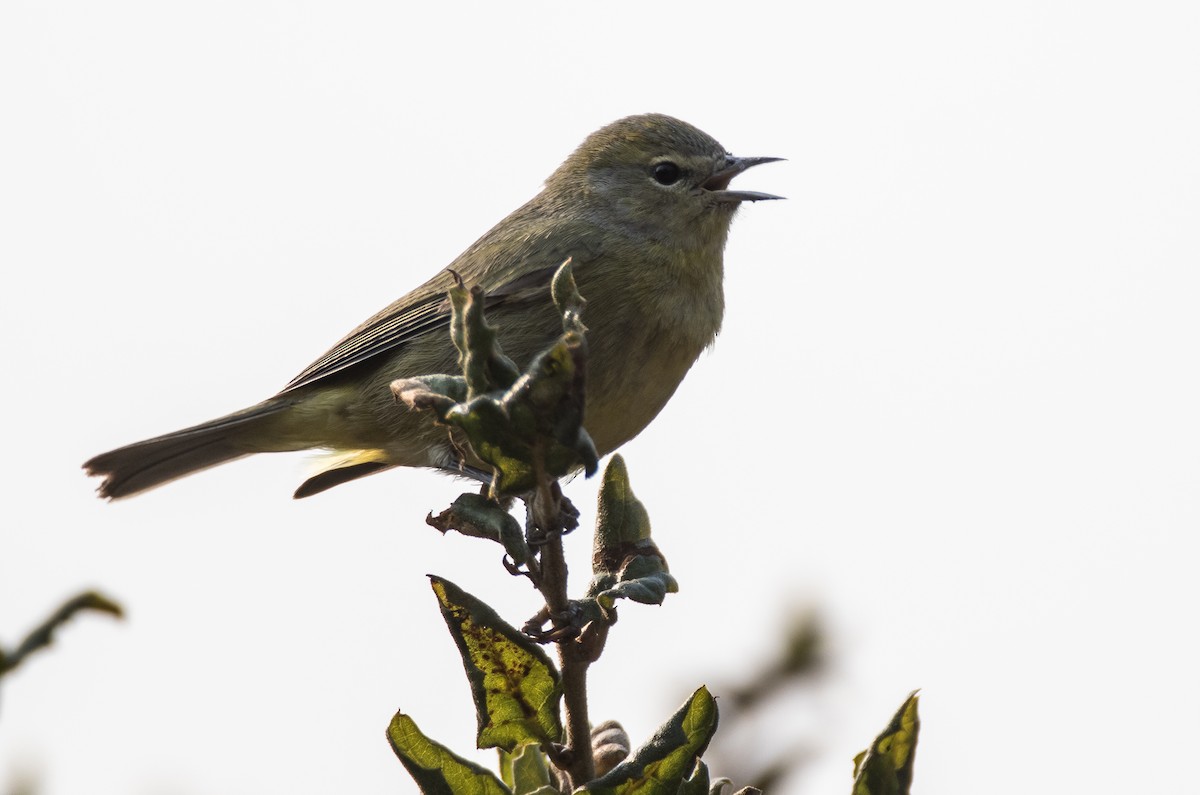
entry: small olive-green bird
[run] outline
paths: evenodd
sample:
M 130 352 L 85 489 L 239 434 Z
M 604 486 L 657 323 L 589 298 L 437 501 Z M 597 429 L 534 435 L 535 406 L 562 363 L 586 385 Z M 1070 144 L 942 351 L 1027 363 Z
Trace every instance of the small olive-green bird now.
M 279 394 L 247 409 L 199 425 L 100 454 L 83 465 L 89 474 L 105 477 L 97 492 L 106 499 L 127 497 L 210 467 L 254 453 L 324 449 L 332 453 L 325 469 L 304 482 L 294 496 L 308 496 L 344 482 L 396 466 L 430 467 L 459 472 L 475 469 L 445 429 L 434 426 L 429 415 L 407 410 L 396 402 L 388 386 L 394 379 L 457 371 L 457 353 L 446 330 L 451 312 L 445 294 L 455 275 L 486 290 L 488 317 L 506 354 L 523 367 L 561 334 L 561 318 L 551 300 L 549 282 L 558 265 L 570 257 L 580 293 L 586 298 L 589 349 L 585 424 L 601 456 L 612 451 L 641 432 L 666 404 L 693 363 L 719 332 L 723 314 L 723 250 L 732 219 L 741 202 L 781 198 L 770 194 L 729 189 L 730 181 L 748 168 L 780 158 L 731 156 L 716 140 L 691 125 L 665 115 L 651 114 L 623 118 L 591 134 L 548 179 L 542 191 L 480 238 L 442 272 L 363 323 L 293 379 Z

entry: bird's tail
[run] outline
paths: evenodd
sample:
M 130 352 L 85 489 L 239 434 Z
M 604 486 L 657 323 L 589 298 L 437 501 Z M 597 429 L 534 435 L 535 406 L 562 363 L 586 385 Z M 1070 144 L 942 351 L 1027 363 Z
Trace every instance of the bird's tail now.
M 97 491 L 102 498 L 117 499 L 131 496 L 185 476 L 259 451 L 238 440 L 254 436 L 257 428 L 291 406 L 288 400 L 274 399 L 218 419 L 172 433 L 135 443 L 95 456 L 83 465 L 88 475 L 105 477 Z

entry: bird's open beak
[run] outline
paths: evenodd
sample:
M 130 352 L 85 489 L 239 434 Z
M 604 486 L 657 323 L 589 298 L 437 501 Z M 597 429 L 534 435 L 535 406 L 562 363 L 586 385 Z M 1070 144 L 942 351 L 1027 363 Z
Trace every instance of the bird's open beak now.
M 702 184 L 703 188 L 711 192 L 713 198 L 722 202 L 735 202 L 783 199 L 785 197 L 754 191 L 732 191 L 727 189 L 732 179 L 749 168 L 762 164 L 780 161 L 784 158 L 770 157 L 738 157 L 728 156 L 724 167 L 718 171 Z

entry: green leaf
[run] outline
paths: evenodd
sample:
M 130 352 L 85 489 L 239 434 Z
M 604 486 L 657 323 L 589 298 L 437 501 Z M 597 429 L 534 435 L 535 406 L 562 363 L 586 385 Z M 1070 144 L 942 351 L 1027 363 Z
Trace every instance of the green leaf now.
M 583 324 L 581 318 L 582 311 L 586 305 L 586 301 L 579 292 L 573 276 L 572 258 L 567 258 L 556 272 L 551 283 L 551 290 L 552 298 L 563 319 L 563 332 L 575 331 L 583 334 L 587 329 Z
M 678 591 L 678 584 L 672 575 L 664 569 L 663 564 L 653 557 L 644 556 L 633 559 L 619 572 L 615 583 L 595 593 L 588 592 L 600 605 L 607 616 L 614 608 L 616 599 L 627 598 L 638 603 L 661 605 L 667 593 L 674 593 Z M 603 585 L 605 580 L 595 581 Z
M 435 374 L 396 380 L 392 384 L 392 390 L 395 397 L 411 408 L 433 410 L 440 416 L 457 403 L 466 400 L 467 390 L 466 380 L 461 376 L 454 376 L 442 374 Z
M 515 754 L 509 754 L 502 750 L 500 752 L 502 778 L 513 791 L 514 795 L 532 795 L 548 786 L 557 792 L 551 785 L 551 777 L 546 758 L 538 746 L 531 743 L 519 748 Z
M 451 338 L 458 351 L 462 376 L 435 374 L 396 380 L 390 384 L 393 394 L 411 409 L 432 410 L 442 422 L 460 428 L 476 458 L 492 467 L 491 496 L 511 495 L 531 490 L 543 474 L 556 479 L 583 468 L 589 477 L 597 470 L 598 458 L 594 443 L 582 425 L 583 418 L 587 348 L 580 316 L 584 303 L 575 285 L 568 260 L 557 270 L 551 291 L 563 316 L 564 333 L 532 361 L 524 373 L 500 350 L 495 331 L 484 317 L 485 295 L 479 286 L 468 290 L 456 273 L 456 284 L 447 292 L 452 307 Z
M 424 736 L 410 717 L 398 711 L 387 729 L 387 737 L 394 751 L 425 795 L 511 795 L 511 791 L 493 774 L 483 767 L 457 756 L 441 745 Z
M 582 465 L 589 476 L 596 471 L 598 459 L 594 444 L 581 423 L 583 418 L 586 346 L 582 336 L 573 332 L 564 335 L 552 346 L 535 357 L 526 372 L 505 393 L 490 392 L 454 406 L 442 415 L 443 421 L 464 430 L 473 451 L 494 469 L 493 494 L 500 495 L 523 492 L 535 487 L 539 467 L 552 477 L 564 476 Z
M 717 727 L 718 713 L 715 700 L 705 687 L 700 687 L 691 697 L 671 718 L 658 729 L 653 737 L 630 757 L 607 774 L 586 785 L 585 791 L 602 795 L 676 795 L 685 782 L 698 774 L 697 761 L 709 743 Z
M 855 757 L 854 781 L 853 795 L 908 795 L 912 782 L 915 753 L 919 729 L 918 696 L 915 690 L 899 709 L 888 726 L 875 740 L 871 747 Z
M 678 795 L 709 795 L 710 791 L 710 780 L 708 768 L 703 761 L 696 759 L 695 768 L 691 776 L 682 783 L 678 790 Z
M 467 399 L 498 389 L 505 389 L 511 386 L 519 376 L 519 369 L 501 350 L 496 338 L 495 329 L 488 324 L 484 315 L 485 297 L 482 287 L 476 286 L 467 291 L 462 285 L 457 285 L 448 292 L 452 306 L 451 333 L 452 340 L 459 350 L 459 363 L 468 386 Z
M 530 553 L 521 525 L 514 517 L 492 499 L 478 493 L 464 493 L 458 497 L 450 507 L 435 517 L 431 514 L 426 518 L 426 522 L 444 533 L 452 529 L 469 536 L 490 539 L 501 543 L 515 564 L 520 565 L 528 561 Z
M 605 470 L 598 500 L 598 515 L 593 547 L 593 578 L 586 596 L 595 603 L 584 606 L 585 616 L 611 623 L 616 620 L 615 601 L 624 598 L 646 604 L 661 604 L 667 593 L 678 592 L 678 584 L 668 570 L 665 558 L 652 540 L 648 512 L 632 491 L 626 465 L 620 454 L 613 456 Z
M 605 560 L 604 570 L 616 568 L 613 564 L 618 559 L 624 545 L 650 539 L 651 531 L 649 515 L 644 505 L 633 493 L 627 467 L 622 456 L 616 453 L 611 459 L 604 472 L 597 505 L 598 516 L 593 551 L 594 561 Z
M 479 748 L 498 747 L 508 752 L 527 742 L 544 743 L 561 742 L 562 732 L 558 707 L 562 694 L 559 674 L 541 647 L 500 618 L 493 609 L 448 581 L 431 576 L 432 586 L 440 602 L 443 616 L 461 654 L 477 710 Z

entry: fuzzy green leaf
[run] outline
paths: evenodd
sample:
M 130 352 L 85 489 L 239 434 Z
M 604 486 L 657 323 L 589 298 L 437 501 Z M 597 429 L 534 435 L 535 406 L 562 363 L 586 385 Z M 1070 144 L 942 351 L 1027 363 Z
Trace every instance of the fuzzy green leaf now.
M 583 424 L 587 348 L 580 314 L 585 303 L 576 288 L 568 261 L 559 268 L 552 283 L 552 294 L 563 317 L 564 334 L 533 360 L 524 373 L 500 350 L 495 331 L 484 316 L 485 294 L 478 285 L 468 290 L 459 277 L 448 293 L 452 309 L 451 338 L 458 351 L 461 376 L 434 374 L 396 380 L 391 385 L 392 393 L 411 409 L 432 410 L 441 422 L 460 428 L 476 458 L 492 467 L 491 496 L 510 495 L 533 489 L 541 473 L 557 479 L 582 468 L 589 477 L 598 469 L 598 453 Z
M 499 617 L 493 609 L 448 581 L 431 576 L 432 586 L 439 600 L 443 616 L 461 654 L 476 706 L 478 725 L 477 741 L 480 748 L 497 747 L 509 752 L 525 743 L 560 742 L 563 735 L 558 711 L 562 690 L 558 672 L 540 646 Z
M 494 501 L 483 495 L 475 493 L 464 493 L 458 497 L 450 507 L 435 517 L 431 514 L 426 518 L 426 522 L 444 533 L 452 529 L 469 536 L 490 539 L 501 543 L 516 565 L 524 564 L 531 557 L 521 524 L 507 511 Z
M 660 726 L 653 737 L 630 757 L 607 774 L 586 785 L 583 790 L 600 795 L 677 795 L 685 781 L 697 774 L 697 761 L 709 743 L 717 727 L 718 713 L 715 700 L 705 687 L 700 687 L 691 697 L 667 722 Z
M 582 605 L 586 616 L 611 623 L 617 619 L 614 608 L 617 599 L 624 598 L 647 604 L 661 604 L 667 593 L 677 592 L 678 584 L 668 570 L 666 560 L 651 538 L 651 530 L 648 512 L 632 491 L 626 465 L 621 455 L 614 455 L 605 470 L 598 500 L 598 515 L 593 546 L 593 578 L 586 596 L 595 603 Z
M 476 286 L 467 291 L 462 285 L 457 285 L 449 291 L 452 308 L 451 337 L 459 352 L 459 364 L 468 386 L 468 400 L 485 393 L 510 387 L 519 375 L 519 368 L 501 351 L 494 328 L 487 323 L 484 311 L 486 301 L 482 287 Z
M 589 593 L 600 605 L 604 613 L 608 613 L 614 608 L 616 599 L 626 598 L 639 603 L 659 605 L 663 602 L 666 593 L 674 593 L 678 591 L 678 584 L 672 575 L 665 570 L 665 564 L 658 558 L 652 555 L 641 555 L 631 559 L 617 574 L 617 580 L 611 585 Z M 598 587 L 605 586 L 606 580 L 593 580 L 593 585 Z
M 683 781 L 678 790 L 677 795 L 710 795 L 710 778 L 708 769 L 703 761 L 697 758 L 692 775 Z
M 511 791 L 496 776 L 486 769 L 454 754 L 444 747 L 423 735 L 410 717 L 398 711 L 387 728 L 387 736 L 393 750 L 425 795 L 511 795 Z
M 439 416 L 457 403 L 466 399 L 467 391 L 466 381 L 463 377 L 443 374 L 434 374 L 403 379 L 399 379 L 392 384 L 393 395 L 411 408 L 434 410 Z
M 586 328 L 583 324 L 581 318 L 582 311 L 586 305 L 586 301 L 579 292 L 573 276 L 572 260 L 568 257 L 555 273 L 551 283 L 551 290 L 552 298 L 563 319 L 563 332 L 575 331 L 581 333 L 586 332 Z
M 611 459 L 604 473 L 597 503 L 597 523 L 593 549 L 593 565 L 606 570 L 617 568 L 613 565 L 623 546 L 651 538 L 651 528 L 649 516 L 643 504 L 633 493 L 627 467 L 622 456 L 616 453 Z
M 539 466 L 553 477 L 562 477 L 582 465 L 589 476 L 596 470 L 598 458 L 593 442 L 582 426 L 586 346 L 580 334 L 569 333 L 534 359 L 526 372 L 504 393 L 489 392 L 452 407 L 442 415 L 443 421 L 464 430 L 473 451 L 494 469 L 493 493 L 498 495 L 525 492 L 535 485 Z
M 911 786 L 916 745 L 919 731 L 918 697 L 915 690 L 899 709 L 888 726 L 875 740 L 871 747 L 855 757 L 854 781 L 853 795 L 908 795 Z

